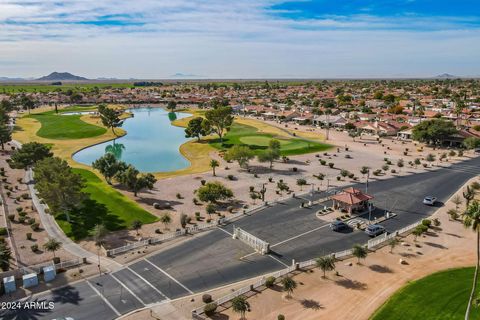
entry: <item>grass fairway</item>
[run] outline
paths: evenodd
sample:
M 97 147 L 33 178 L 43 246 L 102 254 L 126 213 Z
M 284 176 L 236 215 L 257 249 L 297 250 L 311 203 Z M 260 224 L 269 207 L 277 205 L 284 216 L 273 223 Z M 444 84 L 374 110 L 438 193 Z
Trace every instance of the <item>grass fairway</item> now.
M 321 151 L 328 149 L 330 146 L 323 143 L 296 138 L 276 135 L 271 133 L 262 133 L 255 127 L 234 122 L 229 132 L 224 137 L 222 144 L 219 139 L 211 140 L 210 144 L 217 149 L 227 149 L 235 145 L 247 145 L 258 154 L 267 148 L 270 140 L 273 139 L 279 139 L 281 146 L 281 155 L 285 156 L 302 154 Z
M 471 288 L 474 272 L 474 268 L 462 268 L 458 269 L 452 269 L 432 274 L 426 277 L 410 283 L 398 291 L 380 308 L 375 313 L 370 320 L 382 320 L 419 319 L 424 320 L 432 319 L 445 320 L 464 319 L 464 315 L 466 308 Z M 480 315 L 480 310 L 476 307 L 472 308 L 471 319 L 478 319 Z
M 87 170 L 74 168 L 74 172 L 79 174 L 86 180 L 86 187 L 84 191 L 90 195 L 90 200 L 85 201 L 85 207 L 76 212 L 71 215 L 71 223 L 67 222 L 63 216 L 57 217 L 57 221 L 65 234 L 75 240 L 79 240 L 87 236 L 96 224 L 104 224 L 110 230 L 117 230 L 129 228 L 133 220 L 139 220 L 145 224 L 154 222 L 159 219 L 143 209 L 134 202 L 110 186 L 99 178 L 93 173 Z
M 36 134 L 40 137 L 48 139 L 62 140 L 79 139 L 95 137 L 106 133 L 106 128 L 101 127 L 89 124 L 80 119 L 83 115 L 66 115 L 56 114 L 52 111 L 41 113 L 28 116 L 38 121 L 41 123 L 41 127 Z M 71 111 L 78 111 L 78 107 L 69 109 L 62 110 L 62 112 Z M 86 108 L 81 110 L 87 110 Z

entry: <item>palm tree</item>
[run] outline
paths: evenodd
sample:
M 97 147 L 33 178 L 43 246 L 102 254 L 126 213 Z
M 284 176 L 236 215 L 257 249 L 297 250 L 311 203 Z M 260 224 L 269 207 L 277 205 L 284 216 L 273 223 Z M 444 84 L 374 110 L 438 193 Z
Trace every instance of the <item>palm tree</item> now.
M 323 272 L 323 278 L 327 277 L 326 276 L 326 271 L 331 271 L 335 269 L 335 258 L 330 255 L 328 255 L 326 256 L 320 257 L 316 259 L 316 264 Z
M 466 201 L 466 207 L 468 207 L 470 203 L 473 199 L 475 195 L 475 193 L 468 185 L 466 188 L 466 191 L 463 192 L 463 196 Z
M 237 296 L 231 300 L 232 305 L 232 309 L 235 313 L 239 313 L 240 315 L 240 319 L 244 319 L 246 311 L 250 308 L 250 306 L 247 300 L 244 296 Z
M 170 224 L 172 219 L 171 218 L 170 214 L 169 213 L 165 213 L 160 217 L 160 221 L 164 224 L 165 228 L 166 230 L 169 223 Z
M 476 234 L 476 254 L 477 256 L 476 261 L 476 265 L 473 282 L 472 289 L 469 299 L 465 315 L 465 319 L 467 320 L 469 319 L 471 307 L 474 295 L 476 290 L 480 259 L 480 213 L 480 203 L 477 201 L 473 201 L 467 208 L 464 214 L 464 226 L 473 230 Z
M 216 160 L 212 159 L 210 162 L 210 167 L 211 167 L 213 172 L 213 176 L 216 176 L 215 168 L 218 167 L 219 167 L 219 162 Z
M 392 238 L 389 242 L 390 248 L 390 253 L 393 253 L 393 249 L 398 245 L 400 241 L 395 237 L 396 238 Z
M 294 290 L 297 286 L 297 284 L 295 280 L 288 276 L 286 276 L 281 280 L 281 284 L 282 284 L 284 289 L 287 293 L 287 297 L 290 298 L 293 293 Z
M 49 239 L 43 246 L 45 250 L 53 253 L 53 257 L 55 258 L 55 252 L 61 248 L 62 247 L 62 243 L 54 238 L 49 238 Z
M 143 224 L 142 222 L 138 220 L 134 220 L 133 222 L 132 220 L 132 229 L 136 230 L 137 237 L 139 234 L 139 230 L 142 226 Z
M 358 244 L 356 244 L 353 246 L 353 250 L 352 252 L 353 256 L 357 258 L 357 262 L 358 264 L 360 263 L 360 259 L 364 259 L 367 257 L 368 253 L 367 249 L 365 247 Z
M 97 248 L 98 265 L 99 271 L 100 272 L 101 272 L 100 265 L 100 251 L 105 242 L 104 239 L 107 233 L 107 230 L 103 224 L 98 224 L 94 227 L 93 234 L 94 241 Z

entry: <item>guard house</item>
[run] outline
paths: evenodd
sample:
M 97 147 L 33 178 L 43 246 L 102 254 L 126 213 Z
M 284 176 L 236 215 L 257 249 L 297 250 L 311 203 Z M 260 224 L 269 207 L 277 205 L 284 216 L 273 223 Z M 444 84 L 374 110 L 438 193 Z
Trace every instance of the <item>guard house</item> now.
M 333 207 L 336 209 L 344 210 L 351 214 L 355 212 L 361 212 L 368 209 L 369 200 L 373 199 L 374 197 L 370 195 L 363 193 L 359 190 L 351 187 L 344 189 L 339 193 L 330 197 L 333 202 Z

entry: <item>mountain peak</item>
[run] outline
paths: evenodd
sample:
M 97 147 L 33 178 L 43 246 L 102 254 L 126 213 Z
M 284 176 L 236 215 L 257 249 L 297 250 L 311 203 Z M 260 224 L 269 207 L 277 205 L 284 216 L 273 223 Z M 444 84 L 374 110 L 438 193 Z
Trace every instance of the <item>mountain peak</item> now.
M 89 80 L 86 78 L 74 75 L 68 72 L 52 72 L 51 74 L 42 77 L 37 79 L 37 80 L 44 81 L 56 81 L 75 80 L 79 81 L 82 80 Z

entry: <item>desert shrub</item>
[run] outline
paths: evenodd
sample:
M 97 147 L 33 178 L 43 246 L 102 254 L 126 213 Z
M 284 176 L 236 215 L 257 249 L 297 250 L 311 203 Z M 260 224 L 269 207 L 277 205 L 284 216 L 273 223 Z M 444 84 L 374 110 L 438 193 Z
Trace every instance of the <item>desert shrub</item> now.
M 427 226 L 425 227 L 430 227 L 432 225 L 432 221 L 429 219 L 423 219 L 422 221 L 422 225 Z
M 26 239 L 28 240 L 32 240 L 32 233 L 28 232 L 27 234 L 26 232 Z
M 208 303 L 212 302 L 212 296 L 209 294 L 203 294 L 202 296 L 202 300 L 204 303 Z
M 215 303 L 209 303 L 205 305 L 204 310 L 205 315 L 210 316 L 214 315 L 217 308 L 217 304 Z
M 39 224 L 40 223 L 36 222 L 32 224 L 31 223 L 31 227 L 33 231 L 35 231 L 39 230 Z
M 15 215 L 14 214 L 10 214 L 9 213 L 8 218 L 10 221 L 14 221 L 15 219 Z
M 37 252 L 38 250 L 38 245 L 36 244 L 30 246 L 32 252 Z
M 268 288 L 272 287 L 275 283 L 276 279 L 274 276 L 270 276 L 266 278 L 265 282 L 265 286 Z
M 206 180 L 204 179 L 203 179 L 200 181 L 202 185 L 205 185 L 206 184 Z
M 0 227 L 0 236 L 4 236 L 7 235 L 7 229 L 4 227 Z
M 156 209 L 161 209 L 161 205 L 159 203 L 155 202 L 154 204 L 153 202 L 153 207 Z

